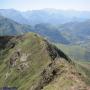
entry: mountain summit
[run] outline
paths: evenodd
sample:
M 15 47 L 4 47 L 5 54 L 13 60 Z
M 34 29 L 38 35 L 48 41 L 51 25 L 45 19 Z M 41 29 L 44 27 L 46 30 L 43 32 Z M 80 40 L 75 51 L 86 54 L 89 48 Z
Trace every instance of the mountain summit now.
M 89 90 L 89 88 L 84 81 L 84 77 L 85 78 L 82 74 L 83 73 L 78 72 L 76 68 L 75 69 L 75 64 L 71 61 L 67 55 L 66 55 L 60 50 L 55 46 L 51 44 L 40 36 L 34 33 L 29 33 L 24 35 L 15 37 L 8 37 L 8 39 L 4 37 L 1 37 L 8 42 L 4 44 L 3 43 L 0 39 L 1 45 L 5 47 L 0 51 L 0 87 L 4 86 L 5 87 L 15 87 L 19 90 L 79 90 L 83 89 L 85 90 Z

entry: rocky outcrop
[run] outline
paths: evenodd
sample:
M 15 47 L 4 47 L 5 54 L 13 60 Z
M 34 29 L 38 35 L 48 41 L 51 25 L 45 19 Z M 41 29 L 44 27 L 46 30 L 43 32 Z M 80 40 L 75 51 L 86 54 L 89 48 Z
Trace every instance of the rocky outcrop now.
M 51 82 L 59 75 L 60 75 L 60 73 L 64 72 L 61 70 L 60 69 L 58 66 L 58 64 L 56 62 L 52 61 L 47 67 L 47 68 L 43 70 L 40 76 L 41 76 L 41 78 L 34 88 L 31 90 L 41 90 L 42 89 Z
M 55 46 L 56 45 L 51 44 L 45 40 L 47 46 L 47 50 L 52 60 L 55 60 L 55 58 L 63 58 L 67 60 L 68 62 L 72 62 L 70 58 L 65 54 L 62 52 L 64 51 L 62 51 Z
M 74 89 L 80 90 L 80 87 L 84 88 L 84 85 L 86 90 L 88 90 L 86 87 L 88 86 L 84 84 L 86 83 L 82 80 L 82 74 L 77 71 L 74 64 L 72 64 L 72 60 L 65 54 L 59 49 L 55 46 L 51 44 L 47 41 L 42 38 L 38 35 L 34 34 L 30 33 L 32 34 L 28 34 L 25 36 L 21 36 L 15 37 L 9 40 L 5 46 L 6 50 L 8 49 L 8 53 L 7 50 L 5 55 L 4 53 L 4 59 L 2 63 L 0 63 L 1 64 L 1 68 L 0 73 L 2 73 L 0 76 L 0 86 L 3 82 L 3 81 L 5 82 L 4 86 L 14 86 L 18 87 L 18 90 L 76 90 Z M 50 87 L 50 88 L 55 85 L 56 85 L 57 88 L 50 89 L 46 89 L 49 85 Z M 63 85 L 67 85 L 68 89 L 63 88 L 66 87 Z M 9 68 L 6 67 L 9 66 Z M 62 87 L 61 88 L 61 89 L 58 88 Z M 79 89 L 76 88 L 78 88 L 79 86 Z
M 14 52 L 12 54 L 9 61 L 10 61 L 9 64 L 9 66 L 10 68 L 17 67 L 18 72 L 19 71 L 23 71 L 27 69 L 28 68 L 29 68 L 28 62 L 26 62 L 28 57 L 28 54 L 24 53 L 21 53 L 21 51 L 19 49 Z

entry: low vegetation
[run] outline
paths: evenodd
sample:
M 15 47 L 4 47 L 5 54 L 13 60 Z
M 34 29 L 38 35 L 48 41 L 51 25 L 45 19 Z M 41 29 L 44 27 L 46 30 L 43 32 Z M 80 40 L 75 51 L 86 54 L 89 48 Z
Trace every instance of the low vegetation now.
M 47 41 L 38 35 L 34 33 L 28 33 L 28 34 L 12 38 L 13 39 L 9 39 L 9 40 L 2 51 L 2 54 L 0 58 L 0 61 L 2 61 L 0 64 L 0 87 L 6 86 L 9 87 L 15 87 L 19 89 L 17 90 L 74 90 L 78 90 L 82 89 L 89 90 L 89 85 L 84 81 L 88 78 L 84 76 L 82 72 L 77 70 L 75 64 L 71 59 L 55 46 L 51 44 Z

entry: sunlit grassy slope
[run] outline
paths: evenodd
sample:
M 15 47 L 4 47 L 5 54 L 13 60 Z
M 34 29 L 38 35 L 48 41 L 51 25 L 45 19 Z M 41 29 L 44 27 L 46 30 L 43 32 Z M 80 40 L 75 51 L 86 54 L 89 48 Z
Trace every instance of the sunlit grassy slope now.
M 69 45 L 59 44 L 55 44 L 56 46 L 62 50 L 70 57 L 75 60 L 89 61 L 90 61 L 90 54 L 89 49 L 86 48 L 82 46 L 78 45 Z
M 8 43 L 3 50 L 0 51 L 0 87 L 6 86 L 7 87 L 15 87 L 19 89 L 17 90 L 73 90 L 73 88 L 76 90 L 89 90 L 89 86 L 86 81 L 87 81 L 88 77 L 89 74 L 86 74 L 84 70 L 81 67 L 81 70 L 78 69 L 79 66 L 80 68 L 82 64 L 80 62 L 80 65 L 76 64 L 71 60 L 68 57 L 68 56 L 63 53 L 63 52 L 53 45 L 49 43 L 44 39 L 38 35 L 34 33 L 28 33 L 28 34 L 21 36 L 16 37 L 11 39 Z M 85 67 L 86 69 L 86 66 Z
M 87 79 L 86 82 L 90 84 L 90 57 L 86 57 L 90 55 L 89 51 L 88 53 L 89 49 L 86 48 L 78 45 L 66 45 L 60 44 L 56 44 L 56 46 L 62 50 L 70 57 L 71 57 L 71 59 L 77 64 L 75 64 L 78 71 L 79 69 L 79 72 L 82 72 L 85 76 L 86 74 Z M 87 54 L 89 55 L 86 55 Z
M 45 48 L 44 43 L 41 37 L 37 36 L 35 36 L 32 32 L 31 34 L 27 34 L 25 37 L 24 36 L 22 40 L 19 39 L 11 40 L 17 43 L 16 47 L 10 49 L 9 51 L 7 50 L 4 51 L 5 55 L 3 56 L 1 57 L 3 57 L 3 61 L 0 66 L 0 87 L 5 86 L 10 86 L 19 87 L 20 90 L 27 90 L 33 83 L 34 82 L 39 78 L 38 76 L 40 73 L 50 61 L 49 62 L 49 57 L 44 48 L 44 46 Z M 19 61 L 19 60 L 21 57 L 18 58 L 16 64 L 16 66 L 12 68 L 10 68 L 10 63 L 9 65 L 10 59 L 10 57 L 14 58 L 17 56 L 14 56 L 18 54 L 17 53 L 20 49 L 20 54 L 21 52 L 22 56 L 24 56 L 24 53 L 27 57 L 28 56 L 26 61 Z M 20 67 L 24 68 L 23 70 L 19 70 L 19 68 L 22 68 Z M 6 74 L 7 76 L 9 78 L 6 78 Z M 23 58 L 25 59 L 25 57 L 23 57 Z M 30 66 L 30 68 L 27 67 Z

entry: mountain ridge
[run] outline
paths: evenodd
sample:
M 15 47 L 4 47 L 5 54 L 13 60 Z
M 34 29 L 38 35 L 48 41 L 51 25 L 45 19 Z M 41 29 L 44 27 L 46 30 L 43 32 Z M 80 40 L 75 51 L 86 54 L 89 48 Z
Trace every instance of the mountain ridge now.
M 48 24 L 44 25 L 46 24 L 38 24 L 34 27 L 32 27 L 29 25 L 20 24 L 12 20 L 2 16 L 0 18 L 0 36 L 6 36 L 4 35 L 8 36 L 12 35 L 10 36 L 16 35 L 14 36 L 19 35 L 21 35 L 28 32 L 35 32 L 47 38 L 51 41 L 65 43 L 69 43 L 60 33 L 58 30 L 51 25 L 46 25 Z
M 78 72 L 75 68 L 74 63 L 70 60 L 68 56 L 66 55 L 60 50 L 55 46 L 51 44 L 44 39 L 40 36 L 34 33 L 28 33 L 28 34 L 20 36 L 21 37 L 15 37 L 9 40 L 9 41 L 6 46 L 7 46 L 2 53 L 4 53 L 2 58 L 0 58 L 0 73 L 3 73 L 1 74 L 0 75 L 0 87 L 4 86 L 15 87 L 19 89 L 17 90 L 59 90 L 61 86 L 61 90 L 73 90 L 73 88 L 76 90 L 84 89 L 89 90 L 89 88 L 86 84 L 82 79 L 85 78 L 82 73 Z M 12 47 L 7 47 L 9 46 L 7 45 L 12 46 L 13 42 L 15 45 Z M 2 59 L 3 57 L 3 61 Z M 65 84 L 66 83 L 68 84 Z
M 22 12 L 17 10 L 11 9 L 0 9 L 0 15 L 4 16 L 15 21 L 19 23 L 24 24 L 34 25 L 40 23 L 59 24 L 57 25 L 62 24 L 73 21 L 84 21 L 90 19 L 89 15 L 90 17 L 90 12 L 88 11 L 82 11 L 68 10 L 62 10 L 48 9 L 35 10 L 27 11 Z

